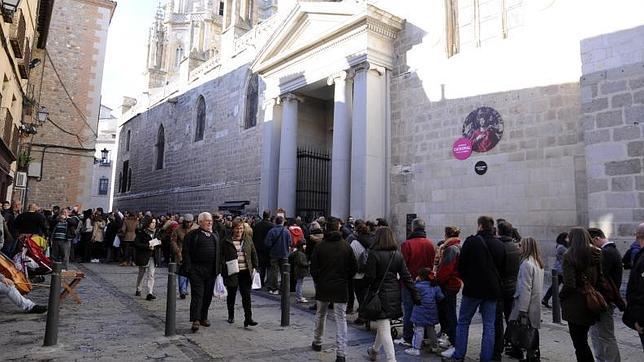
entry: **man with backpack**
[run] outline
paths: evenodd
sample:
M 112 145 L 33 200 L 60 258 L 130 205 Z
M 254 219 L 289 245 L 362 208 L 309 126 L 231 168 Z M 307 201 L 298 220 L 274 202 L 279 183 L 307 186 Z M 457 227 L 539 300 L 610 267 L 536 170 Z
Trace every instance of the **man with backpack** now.
M 291 236 L 289 231 L 284 225 L 284 216 L 277 216 L 275 219 L 275 225 L 267 234 L 264 244 L 269 250 L 269 254 L 271 262 L 268 278 L 266 285 L 267 289 L 270 294 L 279 294 L 278 287 L 278 275 L 281 275 L 280 270 L 283 264 L 287 263 L 291 241 Z
M 362 220 L 357 220 L 355 228 L 355 236 L 350 244 L 357 262 L 357 272 L 353 278 L 353 287 L 355 295 L 359 305 L 362 306 L 368 289 L 368 284 L 364 282 L 364 273 L 366 268 L 369 251 L 373 244 L 373 236 L 370 231 L 368 226 Z M 359 317 L 353 322 L 356 324 L 362 324 L 366 322 Z
M 427 238 L 425 221 L 419 218 L 412 220 L 412 232 L 409 237 L 401 246 L 401 252 L 413 281 L 415 280 L 421 268 L 426 268 L 433 269 L 435 256 L 435 248 L 432 241 Z M 411 315 L 414 303 L 411 294 L 407 288 L 401 288 L 403 309 L 403 338 L 395 342 L 407 347 L 411 347 L 414 332 L 411 320 Z

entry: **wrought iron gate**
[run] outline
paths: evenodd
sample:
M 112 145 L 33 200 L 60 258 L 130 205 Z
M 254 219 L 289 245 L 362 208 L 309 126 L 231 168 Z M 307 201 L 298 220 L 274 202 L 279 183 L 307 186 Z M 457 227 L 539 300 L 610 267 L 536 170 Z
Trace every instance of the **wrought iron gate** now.
M 313 150 L 305 149 L 298 149 L 297 154 L 297 178 L 296 201 L 296 215 L 300 216 L 305 220 L 310 220 L 319 216 L 327 216 L 329 212 L 329 186 L 330 168 L 329 170 L 330 159 L 329 155 L 325 153 Z

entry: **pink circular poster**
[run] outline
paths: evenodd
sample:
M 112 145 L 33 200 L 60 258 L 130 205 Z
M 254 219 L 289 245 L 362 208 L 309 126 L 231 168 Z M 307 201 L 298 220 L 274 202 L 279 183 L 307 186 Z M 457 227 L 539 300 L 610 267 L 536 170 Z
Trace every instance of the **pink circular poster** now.
M 472 143 L 469 139 L 465 138 L 459 138 L 454 142 L 453 147 L 453 154 L 456 159 L 460 160 L 464 160 L 470 157 L 472 153 Z

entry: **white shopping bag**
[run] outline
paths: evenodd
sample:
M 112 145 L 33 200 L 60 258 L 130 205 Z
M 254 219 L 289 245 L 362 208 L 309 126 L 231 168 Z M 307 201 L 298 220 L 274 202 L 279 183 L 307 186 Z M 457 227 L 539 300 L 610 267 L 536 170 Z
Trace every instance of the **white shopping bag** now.
M 252 280 L 252 289 L 261 289 L 262 287 L 260 274 L 258 272 L 254 271 L 253 273 Z
M 226 261 L 226 264 L 228 276 L 231 276 L 235 274 L 239 273 L 239 268 L 238 259 L 232 259 L 234 260 Z
M 117 236 L 116 235 L 113 243 L 113 247 L 118 248 L 120 247 L 121 241 L 118 235 Z
M 220 299 L 226 298 L 228 294 L 221 275 L 220 273 L 216 278 L 214 287 L 213 296 Z

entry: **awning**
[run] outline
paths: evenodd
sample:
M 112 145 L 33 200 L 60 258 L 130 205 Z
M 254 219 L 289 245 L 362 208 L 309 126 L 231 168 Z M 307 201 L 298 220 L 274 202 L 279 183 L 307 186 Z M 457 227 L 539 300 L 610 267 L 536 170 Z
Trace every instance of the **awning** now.
M 247 201 L 226 201 L 223 205 L 219 205 L 218 209 L 222 211 L 240 211 L 244 209 L 246 205 L 250 205 L 250 201 L 245 200 Z

